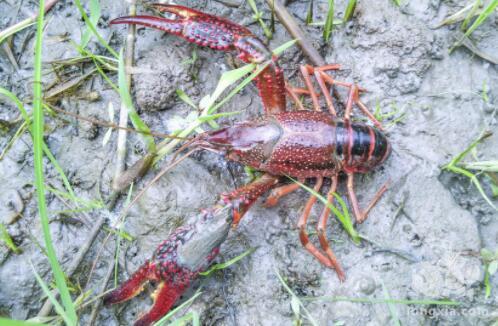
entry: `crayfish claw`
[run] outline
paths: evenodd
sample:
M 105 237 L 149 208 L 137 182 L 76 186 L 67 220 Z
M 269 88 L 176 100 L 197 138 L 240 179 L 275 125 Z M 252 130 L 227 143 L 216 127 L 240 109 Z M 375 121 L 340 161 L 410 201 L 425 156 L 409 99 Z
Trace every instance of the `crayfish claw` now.
M 117 24 L 126 24 L 139 25 L 153 28 L 167 32 L 173 34 L 180 36 L 182 35 L 184 24 L 181 20 L 173 20 L 162 17 L 150 16 L 124 16 L 111 20 L 110 24 L 114 25 Z
M 276 58 L 265 44 L 247 28 L 223 18 L 212 15 L 179 5 L 161 4 L 152 4 L 152 7 L 161 12 L 173 14 L 175 17 L 171 19 L 163 17 L 151 16 L 126 16 L 112 20 L 109 24 L 129 24 L 140 25 L 157 29 L 176 35 L 192 43 L 217 50 L 226 51 L 237 51 L 240 59 L 244 62 L 248 63 L 261 64 L 268 60 L 273 60 L 255 80 L 266 112 L 272 114 L 286 111 L 285 90 L 283 72 L 276 62 Z
M 201 272 L 207 268 L 218 254 L 220 246 L 225 240 L 228 234 L 232 220 L 224 206 L 217 207 L 203 210 L 196 218 L 196 222 L 177 229 L 164 241 L 156 249 L 151 259 L 146 261 L 133 275 L 118 288 L 107 294 L 104 299 L 104 305 L 119 303 L 131 299 L 142 291 L 145 284 L 151 281 L 160 283 L 154 293 L 154 303 L 150 311 L 137 320 L 136 325 L 150 325 L 165 315 Z
M 134 326 L 146 326 L 151 325 L 162 317 L 170 310 L 173 305 L 180 297 L 184 290 L 180 290 L 173 287 L 168 286 L 165 282 L 160 282 L 154 294 L 154 303 L 151 309 L 146 313 L 141 316 L 134 324 Z
M 109 305 L 123 302 L 128 300 L 134 297 L 143 291 L 144 285 L 151 280 L 151 274 L 152 270 L 149 261 L 146 261 L 127 281 L 118 288 L 112 291 L 105 296 L 103 301 L 104 305 Z
M 152 7 L 160 12 L 165 12 L 173 14 L 178 16 L 182 18 L 188 18 L 197 16 L 205 14 L 201 12 L 184 6 L 179 5 L 167 4 L 158 3 L 154 3 L 150 5 Z

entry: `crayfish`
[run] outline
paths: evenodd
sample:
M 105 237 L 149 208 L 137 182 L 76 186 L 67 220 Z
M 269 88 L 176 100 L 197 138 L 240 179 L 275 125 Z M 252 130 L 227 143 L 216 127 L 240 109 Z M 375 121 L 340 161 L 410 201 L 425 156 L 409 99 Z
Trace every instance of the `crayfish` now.
M 199 273 L 206 269 L 219 252 L 220 245 L 226 238 L 231 225 L 237 225 L 242 217 L 256 200 L 266 192 L 271 191 L 264 205 L 275 206 L 280 198 L 298 189 L 300 184 L 280 184 L 288 177 L 293 177 L 303 182 L 307 179 L 315 179 L 314 191 L 319 192 L 326 178 L 331 178 L 331 185 L 327 195 L 328 202 L 332 204 L 338 183 L 339 174 L 344 173 L 347 178 L 347 194 L 357 223 L 363 223 L 368 213 L 387 189 L 387 183 L 380 188 L 366 209 L 360 209 L 354 189 L 354 174 L 368 172 L 385 161 L 390 153 L 390 144 L 383 133 L 381 124 L 369 111 L 358 95 L 365 90 L 355 84 L 337 81 L 327 73 L 339 69 L 339 65 L 333 64 L 317 67 L 306 65 L 300 67 L 306 88 L 295 88 L 286 83 L 283 72 L 268 47 L 248 29 L 227 20 L 178 5 L 154 4 L 155 9 L 175 15 L 174 19 L 152 16 L 133 16 L 117 18 L 110 24 L 135 24 L 154 28 L 176 35 L 196 44 L 226 51 L 236 51 L 243 62 L 259 64 L 271 61 L 255 79 L 265 111 L 264 118 L 238 123 L 232 126 L 201 134 L 192 141 L 191 146 L 220 153 L 230 160 L 238 162 L 264 173 L 258 179 L 227 194 L 222 194 L 219 201 L 211 208 L 203 210 L 195 223 L 178 229 L 157 248 L 151 260 L 146 261 L 132 277 L 121 286 L 107 295 L 104 302 L 110 304 L 125 301 L 138 294 L 146 282 L 154 281 L 159 283 L 152 309 L 137 321 L 135 325 L 149 325 L 166 314 Z M 313 245 L 309 238 L 306 227 L 311 210 L 317 199 L 313 194 L 307 201 L 297 224 L 301 243 L 322 264 L 335 270 L 340 280 L 344 281 L 345 273 L 328 243 L 325 230 L 331 210 L 326 205 L 320 215 L 316 227 L 320 248 Z M 345 87 L 349 94 L 345 104 L 343 117 L 339 119 L 331 93 L 332 87 Z M 360 122 L 353 122 L 351 116 L 355 105 L 376 127 Z M 305 110 L 300 95 L 310 95 L 314 110 Z M 287 108 L 286 102 L 287 96 L 295 102 L 297 109 Z M 320 102 L 321 94 L 325 100 L 324 111 Z M 319 87 L 320 92 L 315 91 L 315 84 Z

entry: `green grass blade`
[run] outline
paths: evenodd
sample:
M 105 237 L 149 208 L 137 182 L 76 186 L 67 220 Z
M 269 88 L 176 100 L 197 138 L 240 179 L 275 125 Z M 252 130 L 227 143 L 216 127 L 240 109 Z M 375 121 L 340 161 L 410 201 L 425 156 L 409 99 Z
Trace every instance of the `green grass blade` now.
M 328 10 L 325 23 L 323 34 L 323 39 L 327 42 L 329 41 L 330 37 L 332 34 L 333 25 L 334 11 L 334 0 L 328 0 Z
M 9 248 L 13 253 L 18 254 L 22 253 L 22 250 L 18 247 L 16 246 L 14 242 L 3 223 L 0 223 L 0 242 L 4 242 L 8 249 Z
M 293 39 L 293 40 L 288 41 L 285 43 L 279 46 L 272 51 L 273 54 L 277 56 L 281 55 L 284 51 L 293 46 L 297 41 L 297 39 Z
M 46 326 L 45 324 L 32 322 L 22 321 L 14 320 L 1 317 L 0 318 L 0 325 L 7 326 Z
M 107 75 L 102 68 L 103 67 L 108 70 L 113 71 L 118 71 L 118 67 L 113 66 L 102 58 L 106 58 L 106 60 L 111 60 L 112 58 L 103 57 L 98 55 L 96 55 L 84 48 L 74 42 L 70 41 L 70 42 L 81 55 L 85 57 L 91 58 L 94 63 L 95 67 L 99 73 L 110 86 L 119 94 L 119 90 L 117 86 L 113 83 Z
M 215 114 L 205 115 L 198 117 L 198 120 L 202 122 L 207 122 L 223 117 L 227 117 L 236 115 L 242 113 L 242 111 L 234 111 L 230 112 L 226 112 L 220 113 Z
M 280 274 L 276 269 L 275 271 L 277 276 L 281 283 L 289 294 L 291 295 L 291 298 L 294 302 L 294 304 L 299 304 L 306 314 L 308 321 L 314 326 L 318 326 L 318 324 L 314 319 L 310 313 L 299 298 L 286 283 Z
M 347 7 L 345 11 L 343 21 L 346 22 L 350 20 L 353 16 L 356 7 L 357 1 L 358 0 L 349 0 Z
M 458 22 L 464 20 L 467 16 L 468 18 L 468 12 L 472 9 L 474 5 L 471 2 L 470 4 L 461 9 L 453 14 L 452 14 L 436 25 L 436 28 L 438 28 L 445 25 L 450 25 Z
M 461 28 L 462 31 L 466 31 L 471 19 L 476 15 L 476 13 L 479 9 L 482 3 L 481 0 L 476 0 L 472 7 L 472 8 L 467 15 L 462 23 Z
M 189 324 L 186 322 L 192 322 L 192 326 L 199 326 L 200 324 L 200 317 L 198 313 L 194 311 L 188 313 L 182 317 L 174 321 L 167 326 L 185 326 Z
M 90 0 L 90 15 L 89 20 L 93 26 L 96 26 L 101 16 L 101 9 L 99 0 Z M 87 28 L 82 36 L 80 44 L 82 48 L 85 48 L 90 40 L 93 33 L 87 26 Z
M 64 185 L 73 198 L 75 198 L 74 192 L 70 184 L 68 179 L 63 170 L 51 152 L 46 144 L 42 141 L 42 148 L 44 153 L 49 159 L 53 165 L 56 170 L 59 174 Z M 22 116 L 25 121 L 30 127 L 30 131 L 33 137 L 32 121 L 31 117 L 30 117 L 25 109 L 23 104 L 14 94 L 9 91 L 5 89 L 0 87 L 0 94 L 8 98 L 15 103 L 19 110 Z
M 69 325 L 76 325 L 75 321 L 71 320 L 70 318 L 64 309 L 60 304 L 52 293 L 48 286 L 36 271 L 33 265 L 32 266 L 33 272 L 37 281 L 45 294 L 53 305 L 55 310 L 59 316 L 61 316 L 68 326 Z
M 489 161 L 482 161 L 466 163 L 461 163 L 461 166 L 466 169 L 471 170 L 476 170 L 482 172 L 498 172 L 498 160 L 491 160 Z
M 153 136 L 150 135 L 150 129 L 143 121 L 139 116 L 134 107 L 129 90 L 129 86 L 126 79 L 125 67 L 124 63 L 123 54 L 123 50 L 121 50 L 119 54 L 118 77 L 118 83 L 121 100 L 126 107 L 131 121 L 136 129 L 139 130 L 147 145 L 149 152 L 153 153 L 156 152 L 156 148 Z
M 340 205 L 342 210 L 342 214 L 337 215 L 337 213 L 335 213 L 338 218 L 345 229 L 352 239 L 355 244 L 360 244 L 361 240 L 360 241 L 360 236 L 355 229 L 346 204 L 344 200 L 336 193 L 333 194 L 335 198 Z M 332 205 L 328 205 L 329 208 L 332 208 L 329 206 L 336 207 Z M 323 197 L 322 195 L 323 200 L 327 200 Z M 333 211 L 335 210 L 330 209 Z
M 258 22 L 263 29 L 265 36 L 269 39 L 273 38 L 272 37 L 272 32 L 266 25 L 262 18 L 262 14 L 258 9 L 254 0 L 247 0 L 247 1 L 254 13 L 253 18 L 256 22 Z
M 37 28 L 35 46 L 34 73 L 33 88 L 33 141 L 35 180 L 35 185 L 37 190 L 38 206 L 39 215 L 44 237 L 47 254 L 58 290 L 67 315 L 67 324 L 72 325 L 77 325 L 77 317 L 74 305 L 71 298 L 62 269 L 58 263 L 50 232 L 46 203 L 43 168 L 43 144 L 44 116 L 42 102 L 42 86 L 41 82 L 42 76 L 42 50 L 44 19 L 44 0 L 39 0 L 39 15 L 37 21 Z
M 475 175 L 472 175 L 470 178 L 472 182 L 478 190 L 481 195 L 489 205 L 495 209 L 497 211 L 498 211 L 498 207 L 497 207 L 493 204 L 491 200 L 486 194 L 479 181 Z
M 467 37 L 475 31 L 475 29 L 479 27 L 494 11 L 498 5 L 498 0 L 494 0 L 490 2 L 480 14 L 474 22 L 465 33 L 463 37 Z
M 208 270 L 204 272 L 199 273 L 200 275 L 207 276 L 217 270 L 221 270 L 226 268 L 234 264 L 245 257 L 253 253 L 257 249 L 255 248 L 250 248 L 250 249 L 239 255 L 223 263 L 216 264 L 214 265 Z
M 203 108 L 209 108 L 213 106 L 216 101 L 227 88 L 232 85 L 240 79 L 254 70 L 255 66 L 254 64 L 249 64 L 239 68 L 225 72 L 221 76 L 219 81 L 214 91 L 211 95 L 207 96 L 201 100 L 200 107 Z
M 389 309 L 393 323 L 393 324 L 397 326 L 401 326 L 401 323 L 399 319 L 399 315 L 394 304 L 388 301 L 386 303 Z M 390 300 L 391 298 L 389 294 L 388 290 L 383 281 L 381 281 L 382 286 L 383 290 L 384 296 L 386 299 L 386 300 Z
M 315 1 L 311 0 L 309 4 L 307 13 L 306 18 L 306 24 L 309 25 L 313 23 L 313 12 L 314 2 Z
M 118 58 L 119 56 L 117 52 L 112 49 L 109 45 L 97 31 L 95 26 L 91 21 L 85 11 L 81 4 L 81 0 L 75 0 L 75 4 L 77 7 L 82 17 L 86 24 L 88 29 L 92 32 L 94 36 L 96 36 L 102 46 L 104 46 L 114 57 Z
M 181 89 L 177 89 L 176 92 L 177 96 L 184 102 L 190 106 L 194 109 L 197 110 L 198 108 L 198 106 L 194 104 L 194 103 L 190 97 L 182 90 Z
M 26 28 L 31 26 L 35 24 L 34 22 L 30 22 L 28 19 L 20 23 L 6 29 L 0 33 L 0 45 L 6 40 L 13 35 L 21 31 Z
M 485 297 L 486 299 L 490 297 L 491 293 L 490 275 L 490 274 L 488 271 L 488 266 L 485 266 L 484 284 L 485 286 Z
M 253 64 L 250 64 L 235 70 L 230 71 L 234 72 L 234 76 L 230 76 L 228 79 L 240 76 L 238 79 L 249 72 L 253 70 L 252 74 L 244 80 L 236 87 L 221 101 L 212 107 L 208 110 L 208 114 L 211 114 L 223 105 L 236 94 L 241 90 L 255 78 L 269 65 L 271 61 L 267 61 L 265 64 L 258 66 L 256 70 L 254 70 L 254 66 Z M 295 44 L 298 40 L 292 40 L 287 42 L 276 48 L 272 53 L 277 56 L 284 52 L 287 49 Z M 219 94 L 216 90 L 213 96 L 219 96 L 224 89 L 229 86 L 222 85 L 224 87 Z M 232 80 L 229 85 L 233 84 L 235 81 Z M 221 78 L 220 81 L 221 84 Z
M 21 115 L 25 121 L 27 121 L 30 125 L 31 123 L 31 119 L 24 107 L 23 103 L 18 99 L 18 97 L 11 92 L 4 88 L 0 87 L 0 94 L 8 98 L 12 101 L 13 101 L 20 111 Z
M 483 198 L 491 207 L 498 211 L 498 208 L 492 203 L 491 199 L 487 196 L 478 179 L 476 175 L 462 167 L 460 167 L 460 161 L 464 158 L 481 142 L 488 137 L 489 137 L 493 134 L 485 131 L 473 142 L 463 151 L 452 159 L 448 164 L 442 166 L 442 169 L 458 174 L 464 175 L 465 177 L 469 178 L 474 185 L 476 187 Z

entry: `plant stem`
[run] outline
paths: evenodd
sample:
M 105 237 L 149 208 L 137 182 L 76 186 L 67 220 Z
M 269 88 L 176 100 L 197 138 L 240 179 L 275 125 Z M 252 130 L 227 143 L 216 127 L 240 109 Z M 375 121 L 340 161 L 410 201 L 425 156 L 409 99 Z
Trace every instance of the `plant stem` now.
M 308 40 L 310 39 L 305 33 L 298 25 L 296 21 L 288 11 L 285 6 L 281 4 L 279 0 L 266 0 L 270 7 L 274 8 L 277 17 L 280 21 L 286 28 L 293 38 L 297 39 L 298 44 L 304 53 L 312 63 L 316 66 L 321 66 L 325 65 L 325 61 L 323 58 Z
M 127 130 L 123 129 L 118 130 L 116 164 L 113 182 L 113 189 L 115 190 L 119 189 L 118 181 L 125 170 L 126 148 L 127 134 Z M 125 66 L 128 89 L 131 87 L 131 68 L 133 64 L 133 59 L 135 39 L 135 33 L 136 29 L 135 25 L 128 25 L 128 32 L 126 41 L 125 56 Z M 128 124 L 128 110 L 125 104 L 121 102 L 119 124 L 120 128 L 126 128 Z M 132 0 L 130 4 L 129 13 L 132 16 L 136 15 L 136 7 L 135 0 Z

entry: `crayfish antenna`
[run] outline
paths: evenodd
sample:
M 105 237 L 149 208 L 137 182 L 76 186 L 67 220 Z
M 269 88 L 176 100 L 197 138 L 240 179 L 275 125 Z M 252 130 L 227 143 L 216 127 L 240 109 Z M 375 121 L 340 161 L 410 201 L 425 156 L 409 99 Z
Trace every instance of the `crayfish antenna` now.
M 176 162 L 178 156 L 182 151 L 191 146 L 193 146 L 193 149 L 189 152 L 180 158 L 180 160 L 184 160 L 184 156 L 189 156 L 194 152 L 201 149 L 197 143 L 199 142 L 199 136 L 196 136 L 186 142 L 176 150 L 174 151 L 173 156 L 171 162 L 172 164 Z

